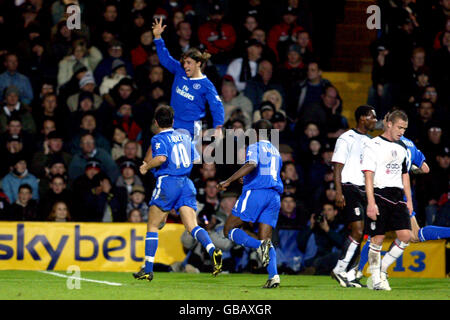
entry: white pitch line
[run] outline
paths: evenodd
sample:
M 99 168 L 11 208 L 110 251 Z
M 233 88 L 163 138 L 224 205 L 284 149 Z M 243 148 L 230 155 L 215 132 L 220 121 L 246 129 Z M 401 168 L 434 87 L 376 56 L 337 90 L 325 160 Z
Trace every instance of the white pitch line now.
M 114 286 L 122 286 L 122 284 L 120 283 L 110 282 L 84 278 L 75 277 L 57 273 L 56 272 L 46 271 L 37 271 L 39 272 L 52 275 L 59 277 L 66 278 L 71 278 L 75 280 L 98 283 Z

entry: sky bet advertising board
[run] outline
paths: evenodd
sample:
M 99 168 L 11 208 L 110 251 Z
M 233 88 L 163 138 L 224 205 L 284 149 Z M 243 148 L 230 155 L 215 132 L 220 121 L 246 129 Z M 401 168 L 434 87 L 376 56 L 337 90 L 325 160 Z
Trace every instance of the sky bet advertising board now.
M 143 265 L 146 228 L 146 224 L 118 223 L 58 223 L 10 222 L 0 222 L 0 270 L 56 270 L 65 271 L 70 266 L 76 265 L 83 271 L 114 271 L 135 272 Z M 406 249 L 402 257 L 397 260 L 389 269 L 389 277 L 445 278 L 445 239 L 416 244 L 411 243 Z M 185 257 L 180 239 L 185 227 L 181 224 L 172 224 L 168 223 L 159 233 L 159 241 L 155 262 L 169 265 L 177 261 L 182 261 Z M 392 240 L 386 239 L 383 246 L 382 255 L 388 250 Z M 367 275 L 367 264 L 364 273 Z

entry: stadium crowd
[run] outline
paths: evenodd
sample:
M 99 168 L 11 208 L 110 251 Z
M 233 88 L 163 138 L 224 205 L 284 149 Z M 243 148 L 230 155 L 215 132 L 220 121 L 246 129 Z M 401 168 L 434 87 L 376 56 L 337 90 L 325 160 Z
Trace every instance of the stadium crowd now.
M 350 127 L 348 121 L 342 114 L 342 109 L 358 106 L 346 106 L 335 86 L 322 76 L 322 70 L 329 70 L 337 18 L 343 11 L 345 1 L 331 1 L 336 8 L 323 8 L 325 1 L 287 0 L 282 3 L 260 0 L 232 1 L 190 0 L 128 1 L 98 0 L 8 1 L 0 1 L 0 100 L 2 104 L 0 112 L 0 220 L 31 221 L 143 222 L 148 220 L 148 204 L 155 182 L 150 173 L 142 177 L 138 169 L 151 141 L 153 112 L 158 105 L 170 103 L 172 75 L 160 65 L 153 41 L 151 25 L 155 18 L 163 18 L 168 27 L 163 37 L 172 56 L 176 59 L 190 47 L 199 47 L 213 55 L 204 72 L 217 88 L 225 108 L 225 129 L 248 129 L 258 119 L 269 119 L 280 134 L 280 150 L 283 161 L 282 176 L 284 187 L 278 224 L 273 237 L 281 272 L 328 274 L 337 261 L 346 231 L 334 203 L 336 193 L 333 180 L 332 156 L 336 139 Z M 449 187 L 450 154 L 448 140 L 450 93 L 450 1 L 408 0 L 379 1 L 384 19 L 379 35 L 370 48 L 373 58 L 372 85 L 368 94 L 368 103 L 376 108 L 378 119 L 395 106 L 407 112 L 410 122 L 406 134 L 424 153 L 431 168 L 430 175 L 412 176 L 417 216 L 422 225 L 450 226 Z M 254 252 L 235 245 L 222 236 L 223 225 L 240 193 L 240 184 L 220 194 L 215 186 L 239 167 L 205 162 L 195 166 L 191 175 L 198 193 L 198 222 L 210 233 L 214 243 L 224 251 L 224 269 L 231 272 L 257 271 L 261 268 Z M 209 271 L 207 254 L 187 232 L 181 239 L 188 256 L 180 267 L 193 272 Z M 75 3 L 81 7 L 81 28 L 69 29 L 67 7 Z M 167 222 L 180 223 L 177 214 L 172 211 Z M 204 119 L 204 129 L 211 127 L 211 118 Z M 248 233 L 256 231 L 248 225 Z

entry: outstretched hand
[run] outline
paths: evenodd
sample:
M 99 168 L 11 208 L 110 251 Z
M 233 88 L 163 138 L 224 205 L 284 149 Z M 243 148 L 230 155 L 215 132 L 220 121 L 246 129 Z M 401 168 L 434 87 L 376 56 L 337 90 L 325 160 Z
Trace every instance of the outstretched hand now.
M 225 191 L 226 189 L 230 184 L 230 181 L 229 183 L 226 179 L 225 181 L 223 181 L 218 184 L 217 185 L 217 189 L 220 191 Z
M 163 19 L 161 18 L 160 17 L 159 22 L 157 18 L 153 23 L 152 28 L 153 34 L 155 38 L 156 39 L 162 38 L 161 37 L 161 35 L 167 26 L 168 25 L 162 25 L 162 23 Z

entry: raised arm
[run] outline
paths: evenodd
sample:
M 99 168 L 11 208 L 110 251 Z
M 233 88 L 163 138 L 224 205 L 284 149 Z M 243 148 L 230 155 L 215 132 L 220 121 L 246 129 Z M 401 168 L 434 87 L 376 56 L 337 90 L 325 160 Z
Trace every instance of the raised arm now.
M 162 25 L 162 18 L 158 21 L 157 19 L 153 22 L 152 29 L 155 40 L 154 42 L 156 46 L 158 57 L 162 65 L 172 73 L 174 74 L 182 70 L 181 63 L 173 58 L 166 47 L 164 41 L 161 37 L 161 35 L 167 26 L 168 25 Z

